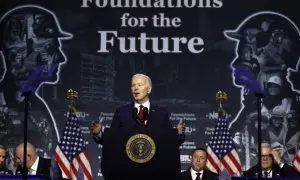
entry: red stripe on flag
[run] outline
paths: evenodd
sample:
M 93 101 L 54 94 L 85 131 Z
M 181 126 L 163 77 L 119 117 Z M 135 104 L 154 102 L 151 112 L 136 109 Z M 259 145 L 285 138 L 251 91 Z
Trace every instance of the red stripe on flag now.
M 57 152 L 55 152 L 54 157 L 55 155 L 55 159 L 62 170 L 67 176 L 70 180 L 71 179 L 71 175 L 69 170 L 67 168 L 64 163 L 61 159 Z
M 238 170 L 240 172 L 242 172 L 241 166 L 234 156 L 233 156 L 231 152 L 230 152 L 227 154 L 231 160 Z
M 80 157 L 81 156 L 77 156 L 76 158 L 84 173 L 87 177 L 89 180 L 92 180 L 92 176 L 88 170 L 85 165 L 82 161 Z
M 227 170 L 232 177 L 234 174 L 233 170 L 232 170 L 225 160 L 224 157 L 221 161 L 224 166 Z
M 220 174 L 221 171 L 219 166 L 218 165 L 209 154 L 208 159 L 208 160 L 212 165 L 218 172 Z
M 73 174 L 77 177 L 78 176 L 78 172 L 76 168 L 73 163 L 71 163 L 71 167 Z

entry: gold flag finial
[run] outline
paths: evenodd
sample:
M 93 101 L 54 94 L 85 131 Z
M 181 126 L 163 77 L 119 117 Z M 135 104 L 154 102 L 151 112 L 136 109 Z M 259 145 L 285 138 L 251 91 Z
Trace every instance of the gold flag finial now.
M 225 102 L 228 98 L 226 92 L 222 91 L 218 91 L 216 95 L 216 101 L 220 103 L 219 104 L 218 113 L 222 115 L 225 115 L 226 111 L 225 113 L 224 104 Z
M 75 102 L 78 98 L 78 92 L 72 89 L 69 89 L 67 92 L 66 96 L 69 101 L 69 108 L 71 112 L 75 112 L 77 111 L 75 107 Z

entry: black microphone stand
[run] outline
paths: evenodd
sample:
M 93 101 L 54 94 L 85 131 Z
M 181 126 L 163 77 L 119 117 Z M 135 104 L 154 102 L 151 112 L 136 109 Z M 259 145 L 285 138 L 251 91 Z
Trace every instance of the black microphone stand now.
M 255 95 L 257 98 L 257 109 L 258 117 L 257 121 L 258 125 L 258 132 L 257 136 L 258 134 L 257 140 L 258 138 L 258 180 L 261 180 L 262 179 L 262 175 L 261 158 L 261 108 L 262 100 L 264 97 L 265 96 L 261 93 L 255 93 Z
M 28 136 L 27 131 L 28 127 L 28 120 L 29 104 L 29 97 L 31 93 L 30 91 L 26 91 L 28 92 L 23 92 L 22 95 L 25 99 L 24 100 L 25 105 L 24 112 L 24 137 L 23 142 L 24 140 L 23 155 L 23 162 L 22 175 L 22 179 L 25 180 L 27 179 L 27 174 L 28 172 L 26 163 L 27 161 L 27 142 Z

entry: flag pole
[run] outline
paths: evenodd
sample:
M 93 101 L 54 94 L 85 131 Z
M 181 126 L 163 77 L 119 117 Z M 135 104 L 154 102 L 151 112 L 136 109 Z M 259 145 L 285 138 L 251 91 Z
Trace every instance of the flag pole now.
M 262 175 L 261 158 L 261 141 L 262 143 L 261 136 L 261 110 L 262 98 L 265 96 L 261 93 L 255 93 L 255 95 L 257 98 L 257 110 L 258 116 L 257 120 L 258 126 L 257 138 L 258 142 L 258 180 L 261 180 L 262 179 Z
M 22 93 L 22 97 L 23 95 L 25 99 L 24 102 L 25 106 L 24 111 L 24 135 L 23 140 L 24 144 L 23 151 L 23 162 L 22 175 L 22 179 L 25 180 L 27 179 L 27 172 L 28 174 L 27 165 L 27 150 L 28 132 L 27 133 L 28 126 L 27 128 L 28 124 L 29 104 L 29 97 L 31 93 L 31 91 L 27 91 Z
M 78 92 L 72 89 L 70 89 L 67 91 L 67 95 L 66 95 L 69 102 L 68 107 L 69 112 L 68 117 L 71 118 L 72 114 L 72 113 L 76 113 L 77 111 L 75 107 L 75 102 L 78 98 Z M 72 171 L 71 164 L 72 164 L 70 161 L 70 165 L 69 169 L 71 176 L 72 179 Z M 72 157 L 71 160 L 73 159 Z M 73 156 L 72 154 L 71 156 Z
M 225 102 L 228 98 L 227 93 L 223 91 L 218 91 L 216 94 L 216 100 L 219 104 L 218 113 L 218 122 L 221 116 L 222 117 L 226 115 L 226 112 L 224 108 L 224 104 Z M 219 162 L 219 167 L 221 167 L 221 163 L 222 164 L 220 160 Z

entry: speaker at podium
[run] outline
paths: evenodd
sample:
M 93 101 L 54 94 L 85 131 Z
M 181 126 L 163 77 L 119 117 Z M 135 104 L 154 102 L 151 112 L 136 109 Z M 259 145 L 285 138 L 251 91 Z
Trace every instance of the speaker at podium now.
M 103 137 L 103 145 L 101 166 L 101 170 L 105 180 L 128 179 L 132 180 L 141 179 L 146 180 L 154 179 L 158 180 L 168 176 L 168 179 L 179 180 L 181 168 L 180 163 L 180 153 L 179 148 L 178 135 L 175 129 L 167 129 L 159 134 L 155 128 L 145 127 L 147 128 L 138 128 L 128 131 L 124 128 L 111 128 L 107 129 Z

